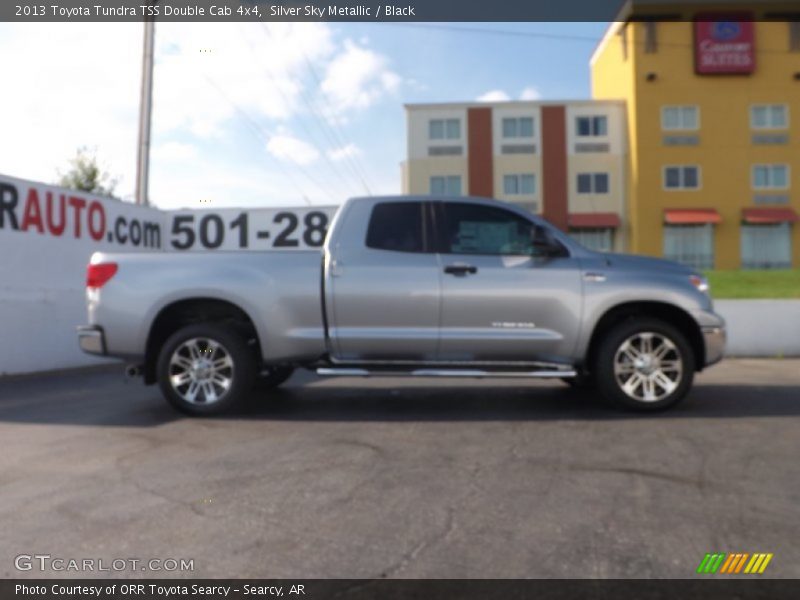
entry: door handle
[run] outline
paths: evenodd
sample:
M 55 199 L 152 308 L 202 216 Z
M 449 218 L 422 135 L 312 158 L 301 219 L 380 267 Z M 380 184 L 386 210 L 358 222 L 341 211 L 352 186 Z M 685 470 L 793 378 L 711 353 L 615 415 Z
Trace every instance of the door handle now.
M 476 266 L 468 265 L 457 264 L 455 265 L 449 265 L 444 268 L 444 273 L 459 276 L 470 274 L 476 274 L 478 270 Z

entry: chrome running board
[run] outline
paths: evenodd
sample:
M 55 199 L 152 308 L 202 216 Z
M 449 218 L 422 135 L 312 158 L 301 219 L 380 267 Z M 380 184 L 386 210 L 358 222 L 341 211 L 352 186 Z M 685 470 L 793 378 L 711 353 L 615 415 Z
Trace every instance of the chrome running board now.
M 399 370 L 371 370 L 356 368 L 326 368 L 317 368 L 316 373 L 322 376 L 349 376 L 356 377 L 389 376 L 437 377 L 488 378 L 572 378 L 577 376 L 577 372 L 573 369 L 559 369 L 524 371 L 499 371 L 468 369 L 418 369 L 405 371 Z
M 316 368 L 316 374 L 323 376 L 342 376 L 367 377 L 371 375 L 371 373 L 365 369 L 351 368 Z

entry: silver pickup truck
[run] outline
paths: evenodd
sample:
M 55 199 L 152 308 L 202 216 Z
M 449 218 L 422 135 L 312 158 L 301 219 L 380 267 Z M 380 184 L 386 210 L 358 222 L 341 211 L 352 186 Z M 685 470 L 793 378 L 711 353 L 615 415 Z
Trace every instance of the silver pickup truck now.
M 80 346 L 86 352 L 126 359 L 130 375 L 142 374 L 146 383 L 158 383 L 167 400 L 177 409 L 198 416 L 226 411 L 247 396 L 254 383 L 263 389 L 281 385 L 298 366 L 313 369 L 320 375 L 556 378 L 576 386 L 596 388 L 603 397 L 630 409 L 653 410 L 673 406 L 687 394 L 696 372 L 722 359 L 725 342 L 724 320 L 714 313 L 706 279 L 685 266 L 659 259 L 593 252 L 583 247 L 545 221 L 513 205 L 479 198 L 380 197 L 350 199 L 340 208 L 332 223 L 322 252 L 234 252 L 110 254 L 94 253 L 87 271 L 88 326 L 78 328 Z

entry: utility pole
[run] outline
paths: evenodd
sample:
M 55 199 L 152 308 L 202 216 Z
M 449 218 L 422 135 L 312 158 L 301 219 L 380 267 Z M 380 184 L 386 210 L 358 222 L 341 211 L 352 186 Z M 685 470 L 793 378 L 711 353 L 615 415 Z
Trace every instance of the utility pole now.
M 142 72 L 137 157 L 136 191 L 135 195 L 137 204 L 148 206 L 149 155 L 150 147 L 152 100 L 153 68 L 155 23 L 154 17 L 144 16 L 144 34 Z

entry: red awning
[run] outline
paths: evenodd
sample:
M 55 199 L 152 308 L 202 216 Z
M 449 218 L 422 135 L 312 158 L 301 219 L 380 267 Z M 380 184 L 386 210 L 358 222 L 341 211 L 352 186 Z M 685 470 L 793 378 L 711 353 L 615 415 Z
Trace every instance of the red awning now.
M 667 224 L 679 225 L 686 224 L 718 224 L 722 221 L 721 216 L 716 209 L 668 209 L 664 211 L 664 219 Z
M 568 224 L 570 228 L 578 229 L 587 228 L 618 228 L 620 225 L 620 217 L 615 213 L 572 213 L 568 215 Z
M 752 224 L 771 224 L 788 222 L 792 223 L 796 222 L 800 219 L 795 211 L 792 208 L 762 207 L 756 208 L 745 208 L 742 212 L 742 217 L 744 222 Z

